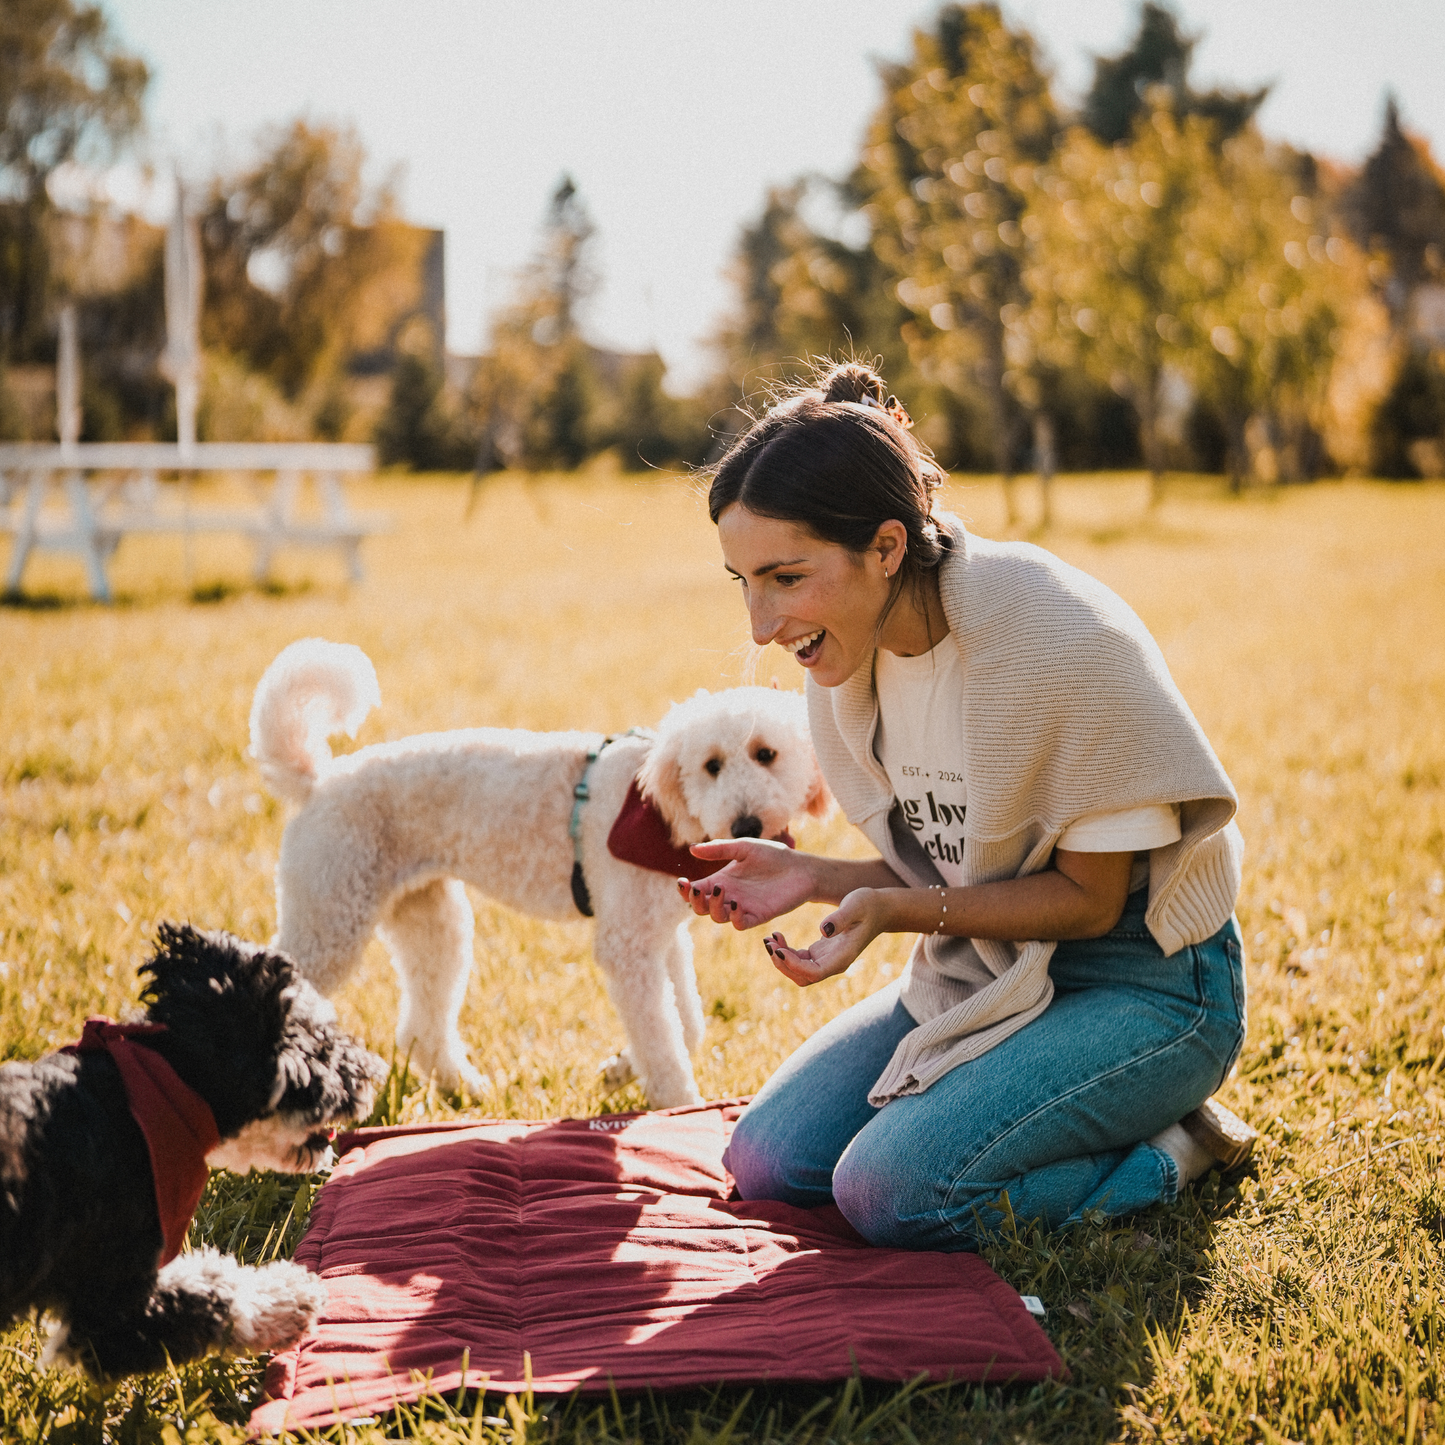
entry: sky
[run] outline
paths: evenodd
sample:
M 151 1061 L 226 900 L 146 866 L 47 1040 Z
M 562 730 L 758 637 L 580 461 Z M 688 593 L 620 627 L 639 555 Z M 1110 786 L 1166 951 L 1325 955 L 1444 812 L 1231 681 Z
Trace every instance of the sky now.
M 244 160 L 259 129 L 300 116 L 353 122 L 366 146 L 370 179 L 399 173 L 405 215 L 446 231 L 448 347 L 470 353 L 484 347 L 487 317 L 510 297 L 516 273 L 534 251 L 547 201 L 563 172 L 572 174 L 597 227 L 594 260 L 603 280 L 584 319 L 591 340 L 625 350 L 658 349 L 668 364 L 668 388 L 683 394 L 712 368 L 707 342 L 731 303 L 726 271 L 741 229 L 759 214 L 767 189 L 807 172 L 840 176 L 853 166 L 867 121 L 880 97 L 877 62 L 907 56 L 913 27 L 928 23 L 937 6 L 906 0 L 304 0 L 101 0 L 120 39 L 152 67 L 144 157 L 158 178 L 146 185 L 128 165 L 110 180 L 111 195 L 161 218 L 168 210 L 170 169 L 203 178 L 220 158 Z M 1185 30 L 1198 35 L 1193 83 L 1273 88 L 1259 116 L 1266 133 L 1323 155 L 1358 164 L 1377 141 L 1387 90 L 1395 92 L 1407 127 L 1445 143 L 1445 0 L 1178 0 Z M 1004 0 L 1005 17 L 1035 34 L 1066 104 L 1088 87 L 1094 55 L 1120 51 L 1137 28 L 1137 0 Z

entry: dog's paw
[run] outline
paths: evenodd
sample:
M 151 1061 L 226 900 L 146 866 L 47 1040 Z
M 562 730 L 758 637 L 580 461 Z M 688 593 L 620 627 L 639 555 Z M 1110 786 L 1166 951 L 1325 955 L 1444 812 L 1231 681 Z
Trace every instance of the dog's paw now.
M 285 1260 L 251 1267 L 210 1247 L 178 1256 L 159 1273 L 159 1292 L 204 1299 L 219 1308 L 218 1333 L 211 1346 L 230 1356 L 269 1352 L 284 1349 L 295 1343 L 312 1327 L 327 1297 L 323 1282 L 300 1265 Z
M 39 1363 L 43 1369 L 69 1369 L 86 1370 L 87 1363 L 81 1352 L 74 1344 L 68 1322 L 52 1317 L 47 1317 L 46 1336 Z
M 295 1344 L 313 1327 L 326 1301 L 325 1283 L 301 1266 L 288 1261 L 277 1261 L 266 1265 L 244 1268 L 231 1302 L 231 1329 L 228 1354 L 251 1354 L 284 1350 Z
M 630 1059 L 625 1050 L 621 1053 L 612 1055 L 598 1067 L 604 1087 L 608 1092 L 617 1092 L 635 1079 L 636 1075 Z
M 430 1071 L 437 1085 L 442 1091 L 454 1095 L 465 1095 L 473 1104 L 489 1097 L 493 1091 L 491 1081 L 481 1074 L 463 1055 L 445 1058 Z

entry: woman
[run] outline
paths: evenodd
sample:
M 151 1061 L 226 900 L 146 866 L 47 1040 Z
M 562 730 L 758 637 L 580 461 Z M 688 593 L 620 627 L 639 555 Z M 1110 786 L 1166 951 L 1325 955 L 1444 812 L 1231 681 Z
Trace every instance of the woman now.
M 1247 1156 L 1253 1133 L 1208 1098 L 1227 1075 L 1244 1036 L 1244 979 L 1234 906 L 1242 853 L 1234 790 L 1140 620 L 1105 586 L 1032 545 L 981 541 L 931 505 L 942 474 L 909 434 L 907 416 L 871 370 L 850 363 L 771 411 L 736 442 L 716 470 L 709 497 L 727 568 L 741 583 L 756 644 L 779 643 L 803 666 L 814 745 L 836 799 L 881 855 L 864 863 L 807 855 L 759 840 L 716 841 L 693 850 L 726 865 L 701 883 L 678 882 L 696 912 L 742 929 L 759 926 L 808 901 L 836 904 L 807 949 L 774 932 L 764 942 L 777 969 L 803 987 L 844 971 L 880 933 L 920 933 L 903 978 L 832 1020 L 781 1066 L 739 1121 L 726 1159 L 744 1197 L 838 1206 L 862 1235 L 878 1245 L 965 1250 L 1011 1213 L 1058 1227 L 1093 1209 L 1119 1215 L 1167 1200 L 1200 1172 Z

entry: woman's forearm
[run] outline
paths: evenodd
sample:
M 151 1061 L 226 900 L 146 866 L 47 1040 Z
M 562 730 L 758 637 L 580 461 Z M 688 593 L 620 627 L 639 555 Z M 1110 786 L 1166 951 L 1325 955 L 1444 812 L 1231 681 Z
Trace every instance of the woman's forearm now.
M 848 894 L 859 888 L 908 891 L 902 879 L 880 858 L 865 860 L 846 860 L 808 854 L 813 887 L 808 901 L 837 905 Z
M 1113 927 L 1121 913 L 1127 890 L 1127 872 L 1116 867 L 1103 876 L 1072 877 L 1054 867 L 1027 877 L 965 887 L 923 889 L 892 886 L 877 889 L 882 931 L 930 933 L 1010 941 L 1083 939 L 1101 936 Z

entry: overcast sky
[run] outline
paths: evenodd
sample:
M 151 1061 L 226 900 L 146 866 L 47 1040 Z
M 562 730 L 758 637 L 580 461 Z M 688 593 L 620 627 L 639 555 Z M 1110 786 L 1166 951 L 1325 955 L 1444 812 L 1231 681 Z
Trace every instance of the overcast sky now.
M 202 175 L 218 153 L 242 156 L 258 128 L 299 115 L 354 121 L 366 145 L 373 179 L 400 165 L 406 215 L 446 231 L 449 346 L 460 352 L 481 348 L 487 315 L 508 297 L 512 275 L 532 251 L 548 196 L 563 171 L 572 173 L 599 229 L 596 256 L 604 280 L 587 316 L 592 339 L 625 349 L 656 346 L 669 364 L 669 387 L 683 391 L 709 364 L 703 344 L 731 299 L 723 274 L 741 227 L 758 213 L 767 186 L 809 171 L 840 175 L 850 167 L 879 92 L 875 61 L 906 55 L 911 31 L 937 8 L 907 0 L 337 0 L 104 0 L 116 30 L 153 68 L 148 101 L 150 159 Z M 1364 158 L 1378 135 L 1385 92 L 1395 90 L 1408 126 L 1445 140 L 1445 0 L 1181 0 L 1185 28 L 1201 34 L 1194 81 L 1274 87 L 1260 120 L 1267 133 L 1351 163 Z M 1118 52 L 1136 29 L 1136 0 L 1006 0 L 1004 13 L 1038 38 L 1066 103 L 1087 89 L 1094 54 Z M 121 177 L 112 189 L 128 202 L 137 194 Z M 157 187 L 144 202 L 162 212 L 167 200 Z

